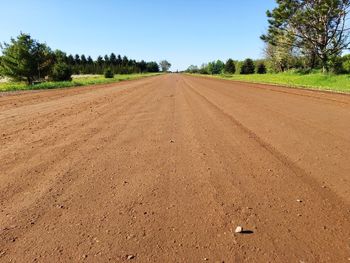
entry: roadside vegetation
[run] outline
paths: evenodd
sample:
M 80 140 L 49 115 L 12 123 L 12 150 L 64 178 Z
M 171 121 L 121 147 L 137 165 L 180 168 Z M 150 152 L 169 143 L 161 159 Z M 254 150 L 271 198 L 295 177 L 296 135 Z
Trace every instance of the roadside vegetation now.
M 340 75 L 317 73 L 307 74 L 303 74 L 292 72 L 283 72 L 285 73 L 274 74 L 276 73 L 258 74 L 252 74 L 246 75 L 236 74 L 232 75 L 228 74 L 212 75 L 206 75 L 209 77 L 231 80 L 248 82 L 269 84 L 273 84 L 290 87 L 306 88 L 322 90 L 326 90 L 340 92 L 350 92 L 350 75 Z
M 71 81 L 48 81 L 33 85 L 29 85 L 24 82 L 12 82 L 0 83 L 0 92 L 10 91 L 27 90 L 51 89 L 58 88 L 63 88 L 83 86 L 99 84 L 105 84 L 123 81 L 128 80 L 133 80 L 146 77 L 155 76 L 162 73 L 136 73 L 134 74 L 115 75 L 111 78 L 106 78 L 102 75 L 98 75 L 79 77 L 75 77 L 73 76 Z
M 265 44 L 263 59 L 253 60 L 248 58 L 243 61 L 230 59 L 225 62 L 219 60 L 205 63 L 200 66 L 192 65 L 186 70 L 187 73 L 219 76 L 228 79 L 279 84 L 297 87 L 306 87 L 349 92 L 350 54 L 343 54 L 350 47 L 350 29 L 347 22 L 350 9 L 350 0 L 326 0 L 322 1 L 294 0 L 288 1 L 276 0 L 277 5 L 275 9 L 267 11 L 269 27 L 267 33 L 261 36 Z
M 139 78 L 145 76 L 150 76 L 159 73 L 161 68 L 165 73 L 172 66 L 168 61 L 164 60 L 159 63 L 153 61 L 147 62 L 143 60 L 137 61 L 124 56 L 113 54 L 103 56 L 98 56 L 94 61 L 91 56 L 79 55 L 68 55 L 64 52 L 60 50 L 53 51 L 45 44 L 31 38 L 29 34 L 22 33 L 16 38 L 12 38 L 9 43 L 0 44 L 1 51 L 0 62 L 0 79 L 6 78 L 6 81 L 0 81 L 0 91 L 4 91 L 34 89 L 46 89 L 64 87 L 70 87 L 96 84 L 109 83 L 123 80 Z M 100 75 L 102 77 L 92 77 L 72 79 L 73 74 L 79 75 L 84 74 Z

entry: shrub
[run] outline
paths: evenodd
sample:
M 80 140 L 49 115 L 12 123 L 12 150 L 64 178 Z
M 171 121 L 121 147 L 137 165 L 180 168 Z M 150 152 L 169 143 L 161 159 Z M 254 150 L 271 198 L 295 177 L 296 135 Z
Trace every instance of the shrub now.
M 257 73 L 260 74 L 266 74 L 267 70 L 265 64 L 262 62 L 258 64 L 257 69 Z
M 208 75 L 209 73 L 207 67 L 201 67 L 199 70 L 199 74 L 201 74 Z
M 114 72 L 109 68 L 105 70 L 104 75 L 105 78 L 114 78 Z
M 255 72 L 255 67 L 254 63 L 252 59 L 246 59 L 243 63 L 241 69 L 240 74 L 254 74 Z
M 349 74 L 350 72 L 350 54 L 343 56 L 342 59 L 342 67 L 344 71 L 344 72 Z
M 51 73 L 50 78 L 54 81 L 70 81 L 72 80 L 71 75 L 72 77 L 72 68 L 65 63 L 61 62 L 59 62 L 55 64 Z

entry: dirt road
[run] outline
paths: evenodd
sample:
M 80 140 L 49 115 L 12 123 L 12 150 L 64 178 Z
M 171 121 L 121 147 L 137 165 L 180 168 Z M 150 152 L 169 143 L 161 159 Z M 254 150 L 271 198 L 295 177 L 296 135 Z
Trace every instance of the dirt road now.
M 350 96 L 194 77 L 173 74 L 102 86 L 7 95 L 0 98 L 0 262 L 204 262 L 350 262 Z M 238 225 L 248 231 L 240 234 L 233 234 Z

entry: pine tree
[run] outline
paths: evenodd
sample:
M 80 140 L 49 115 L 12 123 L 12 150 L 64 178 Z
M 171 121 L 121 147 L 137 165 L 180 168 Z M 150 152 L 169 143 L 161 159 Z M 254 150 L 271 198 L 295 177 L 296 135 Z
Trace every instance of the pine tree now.
M 77 53 L 74 58 L 75 62 L 75 65 L 80 65 L 81 63 L 80 57 Z
M 147 63 L 143 60 L 139 62 L 138 65 L 139 68 L 141 73 L 144 73 L 147 69 Z
M 87 60 L 84 54 L 82 55 L 81 56 L 81 63 L 82 65 L 86 65 L 87 64 Z
M 117 59 L 115 54 L 113 53 L 112 52 L 109 58 L 110 63 L 113 65 L 117 65 Z
M 75 63 L 74 57 L 71 55 L 70 54 L 67 58 L 67 64 L 73 66 Z
M 225 65 L 225 72 L 230 74 L 234 74 L 236 71 L 236 69 L 234 61 L 231 59 L 227 60 L 227 61 Z
M 91 56 L 88 56 L 87 60 L 87 64 L 92 65 L 93 65 L 93 58 L 92 60 Z
M 311 54 L 318 57 L 322 64 L 324 71 L 328 71 L 330 62 L 342 53 L 342 51 L 349 48 L 350 42 L 350 29 L 347 21 L 347 17 L 350 11 L 350 0 L 321 0 L 317 1 L 303 0 L 276 0 L 278 6 L 272 10 L 267 12 L 269 26 L 267 34 L 260 36 L 264 41 L 273 45 L 287 45 L 299 49 L 305 54 Z M 290 41 L 278 44 L 278 40 L 282 36 Z
M 117 58 L 117 65 L 121 65 L 122 63 L 122 59 L 121 55 L 118 55 Z
M 267 70 L 265 64 L 262 62 L 260 62 L 257 67 L 257 73 L 260 74 L 266 74 Z
M 122 65 L 124 66 L 128 66 L 129 61 L 127 57 L 128 56 L 124 56 L 122 60 Z
M 103 58 L 101 57 L 103 56 L 98 56 L 97 61 L 96 59 L 96 63 L 100 66 L 102 66 L 104 62 Z
M 104 64 L 107 66 L 110 64 L 109 57 L 110 56 L 106 55 L 104 57 Z
M 5 76 L 19 80 L 26 80 L 28 84 L 32 84 L 34 80 L 37 80 L 47 76 L 53 65 L 54 61 L 54 56 L 50 48 L 44 44 L 32 39 L 30 35 L 22 33 L 15 39 L 11 39 L 11 43 L 4 43 L 2 50 L 3 54 L 1 58 L 0 69 L 0 73 Z
M 245 60 L 242 65 L 240 74 L 254 74 L 255 72 L 255 66 L 253 60 L 248 58 L 248 59 Z

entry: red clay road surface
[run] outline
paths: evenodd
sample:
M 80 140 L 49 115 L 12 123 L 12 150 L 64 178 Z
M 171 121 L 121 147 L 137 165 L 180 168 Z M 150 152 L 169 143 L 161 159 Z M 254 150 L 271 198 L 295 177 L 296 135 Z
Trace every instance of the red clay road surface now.
M 0 262 L 7 262 L 224 262 L 350 262 L 350 96 L 253 84 L 248 84 L 174 74 L 103 86 L 3 95 L 0 99 Z M 238 234 L 233 233 L 237 226 L 242 226 L 247 232 Z

